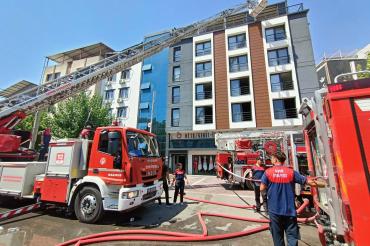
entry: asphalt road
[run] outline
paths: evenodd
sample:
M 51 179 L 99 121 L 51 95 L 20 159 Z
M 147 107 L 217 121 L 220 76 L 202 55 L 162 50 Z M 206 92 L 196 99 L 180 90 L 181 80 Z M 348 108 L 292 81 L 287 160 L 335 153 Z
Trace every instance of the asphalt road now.
M 32 213 L 8 220 L 0 223 L 0 246 L 37 245 L 53 245 L 71 239 L 82 236 L 106 231 L 144 228 L 201 234 L 202 230 L 197 217 L 197 212 L 202 211 L 219 213 L 256 218 L 264 218 L 262 214 L 256 213 L 252 210 L 232 208 L 202 203 L 186 200 L 185 204 L 167 207 L 156 202 L 148 204 L 129 213 L 106 213 L 103 221 L 96 225 L 83 224 L 71 216 L 66 216 L 63 211 L 51 209 L 43 213 Z M 189 176 L 191 186 L 186 186 L 185 195 L 208 200 L 237 204 L 254 204 L 253 191 L 244 191 L 223 182 L 212 176 L 195 176 Z M 226 245 L 272 245 L 272 240 L 269 231 L 265 231 L 248 236 L 228 240 L 216 241 L 205 243 L 198 243 L 124 242 L 105 244 L 104 245 Z M 205 219 L 210 235 L 214 235 L 245 230 L 258 226 L 258 223 L 240 221 L 211 217 Z M 301 225 L 301 240 L 298 245 L 320 245 L 316 230 L 312 225 Z M 15 201 L 5 201 L 3 198 L 0 202 L 0 212 L 26 204 L 25 202 Z M 173 189 L 170 193 L 172 203 Z

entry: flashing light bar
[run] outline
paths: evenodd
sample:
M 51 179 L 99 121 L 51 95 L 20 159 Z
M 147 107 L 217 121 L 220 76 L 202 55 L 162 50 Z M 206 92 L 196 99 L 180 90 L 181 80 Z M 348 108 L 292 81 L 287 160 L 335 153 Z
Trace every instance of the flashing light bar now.
M 328 92 L 330 93 L 356 89 L 370 88 L 370 78 L 366 78 L 368 79 L 363 79 L 345 82 L 333 84 L 328 85 Z

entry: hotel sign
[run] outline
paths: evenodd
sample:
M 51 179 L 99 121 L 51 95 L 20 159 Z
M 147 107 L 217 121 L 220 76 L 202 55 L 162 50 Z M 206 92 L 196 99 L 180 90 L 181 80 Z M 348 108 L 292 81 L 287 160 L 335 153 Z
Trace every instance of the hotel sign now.
M 180 139 L 209 139 L 214 138 L 215 134 L 215 132 L 212 132 L 208 131 L 206 132 L 184 132 L 170 133 L 170 138 L 171 140 Z

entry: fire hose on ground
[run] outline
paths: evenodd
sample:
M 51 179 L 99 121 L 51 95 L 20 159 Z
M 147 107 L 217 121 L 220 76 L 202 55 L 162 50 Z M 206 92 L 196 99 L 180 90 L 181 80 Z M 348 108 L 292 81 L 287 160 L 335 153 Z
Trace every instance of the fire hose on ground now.
M 176 242 L 196 242 L 220 240 L 230 239 L 249 235 L 269 229 L 269 219 L 259 219 L 237 216 L 222 214 L 218 213 L 198 212 L 197 214 L 203 233 L 199 234 L 186 233 L 157 230 L 126 230 L 106 232 L 86 236 L 70 240 L 60 244 L 58 246 L 79 245 L 86 245 L 98 243 L 118 241 L 153 241 Z M 235 232 L 218 235 L 208 235 L 208 230 L 205 221 L 203 220 L 203 216 L 208 216 L 252 222 L 262 223 L 266 224 L 255 228 L 238 232 Z M 190 197 L 185 197 L 185 199 L 211 204 L 236 208 L 245 209 L 252 209 L 256 206 L 250 205 L 241 205 L 210 201 L 202 199 Z M 298 218 L 297 221 L 301 223 L 314 222 L 318 225 L 316 221 L 317 213 L 313 216 L 308 218 Z M 299 215 L 309 203 L 309 202 L 306 198 L 303 204 L 296 210 Z M 229 172 L 233 175 L 235 174 Z

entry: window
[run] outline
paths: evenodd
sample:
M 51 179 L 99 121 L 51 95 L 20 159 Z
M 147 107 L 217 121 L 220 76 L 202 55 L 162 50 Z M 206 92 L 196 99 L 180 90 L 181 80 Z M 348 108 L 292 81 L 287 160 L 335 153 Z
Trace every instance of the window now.
M 272 50 L 268 51 L 269 66 L 273 66 L 282 65 L 290 63 L 288 50 L 287 48 L 284 48 L 280 49 Z
M 105 93 L 105 100 L 113 100 L 114 98 L 114 90 L 106 90 Z
M 295 89 L 294 88 L 292 78 L 292 73 L 290 72 L 283 72 L 285 73 L 272 74 L 270 75 L 271 91 L 274 92 L 289 90 Z
M 208 42 L 204 42 L 196 44 L 196 56 L 201 56 L 211 54 L 211 41 L 206 41 Z
M 180 66 L 175 66 L 177 67 L 173 67 L 173 81 L 178 81 L 176 82 L 180 81 L 181 71 Z
M 173 61 L 175 62 L 179 62 L 181 58 L 181 46 L 177 46 L 179 47 L 174 47 L 173 52 Z
M 58 79 L 61 75 L 61 73 L 59 72 L 55 73 L 47 74 L 46 77 L 46 81 L 50 81 L 56 79 Z
M 196 94 L 195 96 L 196 100 L 212 99 L 212 83 L 205 83 L 203 84 L 197 84 L 196 87 Z
M 289 98 L 285 99 L 279 99 L 273 100 L 274 114 L 274 118 L 277 119 L 283 119 L 296 118 L 298 117 L 297 112 L 295 100 L 295 98 Z
M 271 28 L 267 28 L 265 31 L 266 41 L 267 43 L 281 40 L 286 39 L 285 26 L 283 25 L 281 26 L 279 26 Z
M 232 122 L 236 122 L 251 121 L 252 119 L 251 107 L 251 103 L 249 102 L 245 102 L 243 103 L 237 103 L 231 104 L 232 108 Z
M 176 127 L 180 126 L 179 125 L 180 119 L 180 109 L 176 108 L 174 108 L 173 110 L 172 108 L 171 117 L 172 115 L 171 120 L 171 126 Z
M 123 88 L 122 87 L 119 91 L 119 98 L 123 98 L 124 99 L 128 98 L 129 88 L 127 87 Z
M 212 66 L 210 61 L 207 62 L 199 63 L 196 64 L 196 76 L 197 78 L 202 77 L 207 77 L 212 75 Z
M 109 77 L 108 76 L 107 81 L 115 81 L 116 77 L 116 75 L 114 75 Z
M 118 108 L 117 109 L 117 117 L 122 118 L 127 118 L 127 115 L 128 107 L 120 107 Z
M 245 95 L 251 94 L 250 93 L 249 78 L 248 77 L 242 78 L 230 80 L 230 93 L 232 97 L 233 97 Z
M 247 55 L 242 55 L 244 56 L 230 57 L 229 60 L 229 71 L 231 72 L 235 72 L 244 71 L 248 70 L 248 60 Z
M 130 69 L 128 69 L 121 72 L 121 79 L 129 79 L 130 77 Z
M 159 157 L 159 152 L 158 143 L 155 137 L 135 132 L 131 131 L 126 131 L 126 136 L 129 155 L 133 157 Z
M 173 87 L 172 90 L 172 103 L 175 104 L 179 103 L 180 101 L 180 87 Z
M 230 36 L 228 38 L 228 48 L 229 50 L 233 50 L 246 47 L 246 34 L 238 34 L 240 35 Z
M 201 107 L 196 107 L 196 117 L 195 124 L 209 124 L 213 123 L 213 113 L 212 106 L 205 106 Z

